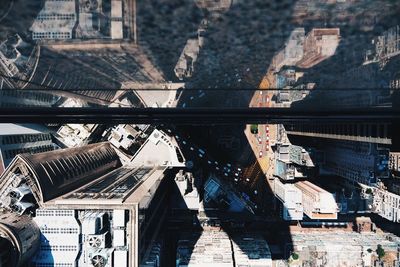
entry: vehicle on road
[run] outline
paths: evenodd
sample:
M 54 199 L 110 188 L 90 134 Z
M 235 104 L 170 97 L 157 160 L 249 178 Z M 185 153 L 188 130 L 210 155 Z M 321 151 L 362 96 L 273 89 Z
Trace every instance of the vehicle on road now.
M 259 153 L 259 157 L 260 159 L 263 155 L 263 152 L 261 150 Z

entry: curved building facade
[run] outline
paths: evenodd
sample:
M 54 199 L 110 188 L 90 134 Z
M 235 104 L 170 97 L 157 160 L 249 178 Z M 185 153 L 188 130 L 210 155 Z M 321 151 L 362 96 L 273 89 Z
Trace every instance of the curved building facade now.
M 15 267 L 24 266 L 25 263 L 29 262 L 39 248 L 40 242 L 40 231 L 36 224 L 32 220 L 29 216 L 21 216 L 11 213 L 5 213 L 0 215 L 0 267 Z

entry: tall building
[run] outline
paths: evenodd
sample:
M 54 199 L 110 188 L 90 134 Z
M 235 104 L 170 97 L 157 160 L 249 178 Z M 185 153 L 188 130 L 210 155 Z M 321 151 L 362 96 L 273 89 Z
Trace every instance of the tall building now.
M 385 188 L 381 187 L 373 188 L 373 211 L 382 217 L 390 221 L 400 223 L 400 195 L 391 192 Z
M 3 124 L 0 124 L 0 174 L 2 174 L 12 160 L 17 154 L 30 153 L 35 153 L 49 151 L 56 149 L 56 147 L 52 141 L 52 137 L 49 131 L 46 127 L 40 125 L 32 124 L 14 124 L 7 123 Z
M 334 55 L 339 44 L 340 38 L 340 28 L 315 28 L 310 31 L 305 38 L 304 43 L 304 53 L 302 59 L 296 63 L 296 66 L 303 68 L 310 68 L 318 64 L 324 60 Z
M 380 149 L 376 144 L 359 142 L 349 142 L 337 141 L 335 142 L 329 142 L 327 146 L 323 149 L 325 154 L 325 162 L 321 164 L 321 169 L 329 173 L 340 176 L 354 183 L 359 183 L 367 185 L 371 185 L 376 184 L 378 180 L 389 178 L 388 162 L 389 160 L 389 150 L 385 148 Z
M 376 62 L 378 61 L 383 67 L 391 58 L 400 54 L 400 26 L 397 25 L 391 28 L 390 28 L 381 35 L 377 37 L 372 40 L 372 45 L 373 43 L 375 49 L 367 51 L 365 60 L 365 64 Z
M 40 239 L 36 237 L 32 242 L 39 242 L 36 253 L 32 259 L 32 266 L 58 266 L 137 267 L 153 247 L 153 241 L 157 236 L 168 210 L 169 198 L 177 171 L 174 167 L 174 159 L 178 162 L 174 142 L 163 133 L 156 130 L 150 145 L 146 142 L 133 159 L 122 166 L 115 148 L 108 142 L 35 154 L 24 154 L 16 156 L 0 179 L 0 194 L 1 208 L 17 216 L 29 218 L 40 231 Z M 148 156 L 145 159 L 142 153 L 148 154 L 150 151 L 155 159 Z M 185 166 L 183 156 L 178 167 Z M 160 161 L 164 155 L 164 162 Z M 158 155 L 157 150 L 161 151 Z
M 393 177 L 394 177 L 398 178 L 400 175 L 400 152 L 394 152 L 390 151 L 389 154 L 389 169 Z
M 285 125 L 285 128 L 288 135 L 300 136 L 315 137 L 326 139 L 366 142 L 388 145 L 392 143 L 391 123 L 381 122 L 347 123 L 343 122 L 339 123 L 311 123 L 306 124 L 302 123 L 296 124 Z
M 6 108 L 27 107 L 35 107 L 33 106 L 42 107 L 50 107 L 56 104 L 60 97 L 53 92 L 35 91 L 26 90 L 8 89 L 0 90 L 0 107 Z
M 294 220 L 303 220 L 303 210 L 302 195 L 302 191 L 292 184 L 284 184 L 277 179 L 274 179 L 274 192 L 276 196 L 282 205 L 282 218 L 287 221 Z
M 319 219 L 326 220 L 330 219 L 335 220 L 337 219 L 337 214 L 339 210 L 337 203 L 336 203 L 334 195 L 319 187 L 307 181 L 296 182 L 295 185 L 302 193 L 302 200 L 304 212 L 310 219 Z
M 214 227 L 208 227 L 199 234 L 195 233 L 184 235 L 178 242 L 176 260 L 176 267 L 201 267 L 205 266 L 216 267 L 235 266 L 233 267 L 248 266 L 272 267 L 272 259 L 270 249 L 266 241 L 263 237 L 256 234 L 239 234 L 229 235 L 222 230 Z
M 88 144 L 95 135 L 100 135 L 98 131 L 102 129 L 98 124 L 65 124 L 58 129 L 56 137 L 65 147 L 76 147 Z

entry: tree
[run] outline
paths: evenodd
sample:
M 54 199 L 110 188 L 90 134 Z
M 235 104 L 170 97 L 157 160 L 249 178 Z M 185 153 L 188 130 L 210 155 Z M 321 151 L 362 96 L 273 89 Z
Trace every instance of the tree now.
M 385 252 L 381 245 L 379 243 L 377 246 L 376 252 L 379 258 L 380 259 L 381 259 L 385 256 Z
M 372 253 L 373 250 L 370 248 L 368 249 L 367 250 L 368 253 Z
M 369 188 L 367 189 L 366 190 L 367 195 L 368 194 L 372 194 L 372 190 L 373 189 Z
M 295 260 L 299 259 L 299 255 L 297 253 L 293 252 L 292 255 L 291 254 L 293 260 Z
M 258 133 L 258 125 L 256 124 L 252 124 L 251 127 L 251 133 L 256 134 Z

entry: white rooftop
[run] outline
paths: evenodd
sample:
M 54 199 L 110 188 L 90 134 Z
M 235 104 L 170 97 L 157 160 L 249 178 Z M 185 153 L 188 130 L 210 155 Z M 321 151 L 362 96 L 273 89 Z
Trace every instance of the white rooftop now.
M 149 137 L 133 157 L 131 164 L 135 166 L 158 166 L 181 167 L 185 167 L 185 161 L 183 157 L 182 162 L 180 162 L 177 155 L 177 150 L 182 155 L 179 149 L 179 147 L 174 138 L 167 135 L 159 130 L 155 129 Z

